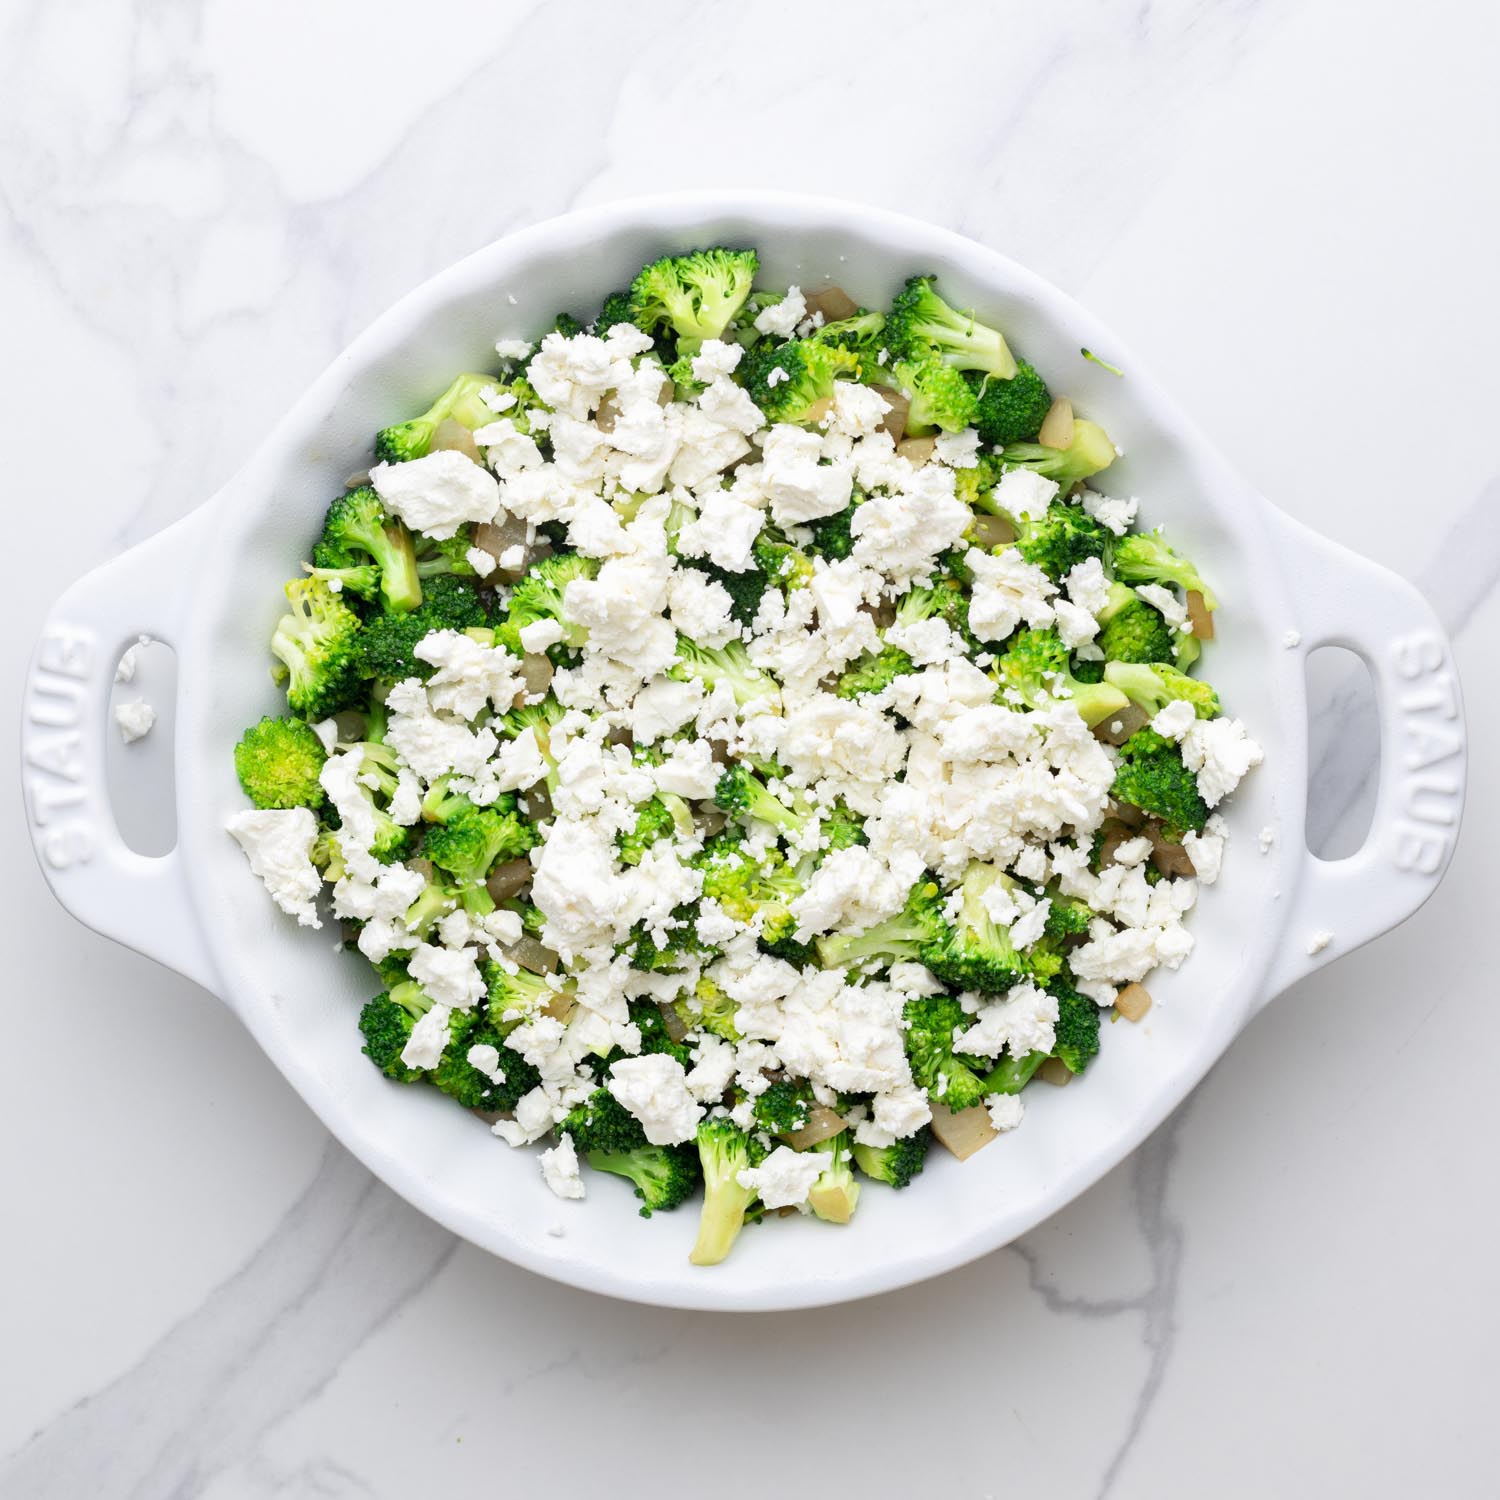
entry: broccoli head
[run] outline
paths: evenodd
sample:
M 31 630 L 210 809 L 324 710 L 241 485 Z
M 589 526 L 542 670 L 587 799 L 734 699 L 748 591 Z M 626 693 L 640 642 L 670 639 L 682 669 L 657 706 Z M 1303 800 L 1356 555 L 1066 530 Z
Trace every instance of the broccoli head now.
M 451 874 L 459 884 L 464 909 L 480 915 L 494 910 L 494 902 L 484 883 L 491 869 L 498 864 L 521 857 L 539 841 L 535 828 L 512 809 L 477 806 L 460 797 L 453 799 L 462 805 L 445 814 L 440 823 L 426 831 L 422 853 L 434 866 Z
M 667 323 L 678 340 L 679 351 L 721 336 L 749 294 L 759 265 L 755 250 L 715 247 L 662 258 L 641 268 L 630 288 L 630 304 L 634 322 L 642 330 L 651 334 Z
M 810 1150 L 827 1156 L 828 1164 L 809 1189 L 807 1201 L 814 1215 L 825 1222 L 844 1224 L 850 1222 L 856 1208 L 861 1189 L 852 1169 L 852 1134 L 846 1130 L 811 1146 Z
M 381 613 L 366 621 L 358 642 L 358 669 L 363 678 L 389 682 L 431 675 L 432 668 L 414 655 L 416 645 L 433 630 L 465 630 L 483 627 L 488 617 L 474 582 L 443 574 L 428 579 L 419 608 L 404 614 Z
M 815 339 L 802 339 L 780 344 L 767 344 L 746 352 L 737 371 L 743 385 L 768 420 L 774 423 L 801 423 L 812 419 L 811 409 L 832 396 L 837 378 L 858 379 L 862 365 L 858 355 L 840 346 Z
M 712 980 L 703 975 L 697 982 L 692 995 L 680 997 L 673 1003 L 679 1022 L 690 1030 L 699 1029 L 733 1043 L 738 1043 L 742 1037 L 735 1024 L 737 1008 L 734 1001 Z
M 379 589 L 385 609 L 398 612 L 414 609 L 421 602 L 422 592 L 417 570 L 413 538 L 401 520 L 388 514 L 373 486 L 364 485 L 336 497 L 326 513 L 321 537 L 314 551 L 314 562 L 319 568 L 345 570 L 358 567 L 368 558 L 379 570 Z M 355 586 L 355 592 L 364 593 L 363 588 Z M 349 587 L 350 579 L 340 578 Z
M 805 1079 L 788 1079 L 784 1078 L 773 1083 L 753 1100 L 753 1118 L 757 1128 L 771 1135 L 789 1135 L 804 1128 L 815 1102 L 810 1085 Z
M 756 567 L 768 582 L 777 586 L 785 592 L 806 585 L 814 575 L 814 567 L 808 556 L 774 530 L 766 527 L 758 536 L 753 545 L 752 554 Z
M 850 527 L 857 501 L 833 515 L 817 518 L 807 523 L 813 537 L 808 545 L 808 551 L 815 556 L 820 556 L 831 562 L 847 558 L 852 553 L 854 541 Z
M 937 995 L 911 999 L 906 1004 L 903 1014 L 906 1027 L 905 1046 L 914 1082 L 927 1089 L 930 1098 L 940 1101 L 956 1113 L 980 1103 L 988 1089 L 974 1066 L 954 1054 L 954 1037 L 972 1023 L 955 996 Z
M 697 1152 L 690 1146 L 656 1146 L 649 1143 L 640 1124 L 606 1089 L 600 1087 L 566 1116 L 559 1129 L 571 1136 L 574 1146 L 594 1169 L 623 1176 L 633 1184 L 636 1197 L 642 1200 L 641 1217 L 676 1208 L 695 1191 L 699 1178 Z
M 1178 746 L 1150 729 L 1141 729 L 1129 738 L 1121 749 L 1112 794 L 1116 800 L 1137 807 L 1178 831 L 1200 831 L 1207 820 L 1208 808 L 1199 791 L 1196 779 L 1184 763 Z
M 1091 558 L 1106 558 L 1112 537 L 1107 528 L 1078 505 L 1055 499 L 1040 518 L 1016 520 L 1018 549 L 1025 560 L 1041 568 L 1055 582 L 1060 582 L 1074 566 Z
M 1125 707 L 1129 701 L 1124 693 L 1106 682 L 1085 683 L 1071 676 L 1069 653 L 1055 631 L 1027 628 L 1016 633 L 997 664 L 1003 689 L 1013 690 L 1027 707 L 1037 709 L 1045 698 L 1067 698 L 1091 728 Z
M 703 1266 L 720 1264 L 727 1256 L 744 1223 L 746 1214 L 755 1198 L 754 1191 L 739 1184 L 738 1173 L 755 1165 L 763 1153 L 753 1139 L 725 1116 L 706 1118 L 698 1127 L 696 1140 L 705 1193 L 697 1238 L 689 1257 L 692 1264 Z
M 562 644 L 574 649 L 580 648 L 587 637 L 587 629 L 570 618 L 565 611 L 565 593 L 568 584 L 576 579 L 593 578 L 598 572 L 599 562 L 576 553 L 547 556 L 536 562 L 513 587 L 507 617 L 501 629 L 505 634 L 498 637 L 506 644 L 511 644 L 506 637 L 513 634 L 515 639 L 514 649 L 520 654 L 519 631 L 526 626 L 546 620 L 555 621 L 563 631 Z
M 604 300 L 599 314 L 592 325 L 592 331 L 597 336 L 604 337 L 610 328 L 621 323 L 634 324 L 630 293 L 626 291 L 616 291 L 608 295 Z
M 900 912 L 857 934 L 842 933 L 819 938 L 815 945 L 823 968 L 848 967 L 870 963 L 883 967 L 902 961 L 925 961 L 922 955 L 942 943 L 947 927 L 942 915 L 939 887 L 931 881 L 919 881 L 913 888 Z
M 738 704 L 743 706 L 757 699 L 773 695 L 778 691 L 774 679 L 754 666 L 743 643 L 733 639 L 718 649 L 702 646 L 685 637 L 678 636 L 677 660 L 667 675 L 678 681 L 698 679 L 711 691 L 721 682 L 728 683 Z
M 1101 627 L 1096 641 L 1109 661 L 1142 663 L 1172 660 L 1176 638 L 1159 610 L 1138 597 L 1132 588 L 1122 583 L 1110 583 L 1106 605 L 1097 617 Z
M 1017 442 L 1034 442 L 1052 404 L 1051 395 L 1043 379 L 1033 366 L 1024 360 L 1018 360 L 1015 374 L 1007 380 L 972 373 L 967 377 L 976 394 L 977 401 L 973 422 L 983 441 L 998 447 Z
M 466 372 L 458 376 L 425 413 L 401 423 L 381 429 L 375 438 L 375 455 L 378 461 L 395 463 L 422 457 L 429 452 L 435 430 L 442 421 L 452 418 L 472 430 L 494 420 L 495 414 L 480 397 L 480 392 L 498 387 L 494 376 Z
M 1052 1054 L 1061 1060 L 1071 1073 L 1081 1073 L 1099 1052 L 1101 1019 L 1098 1005 L 1075 990 L 1071 985 L 1059 980 L 1049 986 L 1058 999 L 1059 1014 L 1055 1027 L 1055 1041 Z
M 878 1147 L 855 1142 L 852 1149 L 855 1163 L 865 1175 L 898 1189 L 908 1186 L 914 1176 L 922 1170 L 931 1139 L 930 1130 L 924 1126 L 914 1134 L 897 1140 L 888 1146 Z
M 917 669 L 909 653 L 898 647 L 886 646 L 877 651 L 866 653 L 843 670 L 836 681 L 835 694 L 842 698 L 855 698 L 883 691 L 898 677 L 911 673 Z
M 469 523 L 462 523 L 452 537 L 439 539 L 422 536 L 413 538 L 416 551 L 416 568 L 419 578 L 425 579 L 441 574 L 449 574 L 463 578 L 475 578 L 476 571 L 467 554 L 473 549 L 473 526 Z
M 977 399 L 960 372 L 932 357 L 897 360 L 889 368 L 889 377 L 910 399 L 905 430 L 912 436 L 940 429 L 949 432 L 961 431 L 971 423 Z
M 1153 717 L 1167 704 L 1173 701 L 1184 700 L 1192 704 L 1197 718 L 1212 718 L 1221 710 L 1217 692 L 1206 682 L 1192 678 L 1164 662 L 1153 665 L 1112 661 L 1105 666 L 1104 679 L 1127 694 L 1130 700 Z
M 1017 364 L 1000 332 L 978 321 L 972 312 L 961 312 L 948 305 L 936 292 L 934 276 L 911 276 L 893 302 L 884 329 L 884 340 L 898 360 L 916 360 L 933 355 L 955 371 L 977 371 L 1006 381 L 1017 375 Z
M 1058 449 L 1031 442 L 1008 443 L 1001 449 L 1001 457 L 1006 467 L 1029 469 L 1054 480 L 1064 491 L 1108 467 L 1117 455 L 1114 445 L 1102 428 L 1090 421 L 1074 418 L 1072 440 L 1067 448 Z
M 961 883 L 961 902 L 956 919 L 945 924 L 941 934 L 924 946 L 920 958 L 939 979 L 957 988 L 993 994 L 1004 993 L 1027 977 L 1027 963 L 1011 943 L 1008 929 L 997 924 L 985 905 L 985 895 L 995 884 L 1009 885 L 1009 879 L 994 865 L 974 860 L 968 867 Z
M 320 808 L 325 799 L 319 777 L 327 755 L 320 737 L 305 721 L 287 717 L 278 718 L 264 717 L 259 723 L 246 730 L 234 751 L 234 762 L 240 784 L 256 807 L 265 809 Z
M 806 827 L 810 814 L 789 806 L 780 798 L 772 794 L 762 779 L 745 762 L 736 762 L 725 768 L 716 787 L 714 797 L 715 803 L 730 816 L 741 819 L 752 818 L 772 824 L 790 834 L 800 834 Z
M 1157 532 L 1133 534 L 1122 538 L 1115 549 L 1114 568 L 1118 577 L 1130 583 L 1154 583 L 1179 586 L 1185 590 L 1198 592 L 1210 612 L 1217 607 L 1217 599 L 1192 562 L 1173 549 Z
M 357 667 L 361 636 L 360 620 L 325 582 L 311 576 L 289 582 L 284 589 L 291 608 L 278 622 L 271 638 L 271 650 L 280 663 L 289 706 L 296 712 L 318 720 L 356 703 L 361 695 Z
M 672 794 L 660 793 L 638 806 L 635 827 L 617 832 L 615 841 L 621 862 L 630 865 L 639 864 L 646 850 L 663 838 L 671 838 L 682 828 L 692 828 L 692 814 L 683 799 Z

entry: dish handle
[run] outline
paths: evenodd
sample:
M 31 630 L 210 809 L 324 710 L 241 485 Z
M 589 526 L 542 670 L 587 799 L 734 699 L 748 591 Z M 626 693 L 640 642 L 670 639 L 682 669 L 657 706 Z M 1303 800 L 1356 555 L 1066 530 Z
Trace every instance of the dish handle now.
M 135 853 L 121 841 L 110 804 L 106 776 L 107 736 L 115 731 L 108 708 L 118 657 L 142 632 L 181 651 L 187 602 L 206 540 L 206 511 L 200 510 L 85 576 L 68 589 L 50 610 L 28 668 L 22 719 L 22 778 L 28 825 L 42 873 L 61 904 L 87 926 L 170 967 L 212 991 L 219 982 L 198 926 L 179 849 L 156 858 Z
M 1464 800 L 1467 751 L 1461 689 L 1446 631 L 1426 599 L 1404 579 L 1326 539 L 1281 512 L 1271 512 L 1302 638 L 1295 649 L 1304 655 L 1320 646 L 1342 646 L 1366 663 L 1374 683 L 1381 754 L 1375 810 L 1365 843 L 1353 856 L 1324 861 L 1307 850 L 1305 804 L 1280 829 L 1288 853 L 1301 854 L 1301 871 L 1283 943 L 1274 959 L 1264 992 L 1267 1000 L 1328 962 L 1393 928 L 1417 911 L 1442 881 L 1455 846 Z

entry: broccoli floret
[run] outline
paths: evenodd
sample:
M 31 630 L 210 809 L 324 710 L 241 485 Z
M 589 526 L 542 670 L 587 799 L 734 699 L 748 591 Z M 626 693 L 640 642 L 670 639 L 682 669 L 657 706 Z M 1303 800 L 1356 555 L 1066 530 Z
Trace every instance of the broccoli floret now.
M 519 1098 L 539 1081 L 539 1077 L 519 1055 L 506 1048 L 501 1032 L 471 1012 L 464 1029 L 452 1037 L 430 1079 L 438 1088 L 465 1108 L 492 1111 L 511 1110 Z M 504 1075 L 499 1083 L 468 1060 L 470 1051 L 481 1045 L 494 1046 L 499 1056 L 498 1070 Z
M 638 865 L 646 850 L 662 838 L 670 838 L 680 830 L 692 828 L 692 812 L 679 796 L 660 793 L 639 806 L 634 828 L 617 832 L 615 841 L 620 860 L 627 865 Z
M 607 335 L 609 329 L 619 323 L 634 324 L 634 319 L 631 306 L 630 292 L 626 291 L 619 291 L 609 294 L 604 300 L 600 312 L 594 322 L 592 331 L 601 338 Z
M 959 312 L 947 304 L 935 291 L 933 275 L 910 277 L 892 303 L 884 332 L 885 342 L 899 360 L 912 360 L 934 355 L 947 366 L 957 371 L 978 371 L 1007 381 L 1017 374 L 1017 364 L 1000 332 L 979 322 L 972 312 Z
M 367 556 L 379 569 L 379 587 L 385 609 L 398 612 L 415 609 L 422 599 L 422 591 L 417 572 L 413 538 L 401 520 L 388 514 L 374 488 L 365 484 L 334 499 L 326 514 L 322 533 L 314 554 L 314 564 L 323 569 L 345 569 L 362 564 Z
M 558 761 L 552 750 L 550 736 L 552 727 L 562 718 L 566 711 L 561 703 L 549 695 L 536 704 L 525 704 L 509 711 L 493 722 L 493 726 L 513 740 L 529 729 L 545 766 L 544 779 L 549 793 L 555 793 L 559 786 Z
M 370 848 L 376 858 L 387 863 L 404 857 L 410 850 L 414 837 L 413 830 L 395 822 L 380 799 L 388 802 L 397 787 L 397 762 L 395 753 L 382 744 L 363 743 L 349 747 L 340 753 L 359 756 L 360 760 L 359 790 L 370 804 L 373 833 Z
M 1055 1040 L 1052 1055 L 1060 1059 L 1072 1074 L 1081 1073 L 1098 1052 L 1100 1044 L 1100 1011 L 1098 1005 L 1062 981 L 1055 981 L 1050 989 L 1058 997 L 1059 1013 L 1055 1028 Z
M 696 909 L 690 902 L 674 908 L 665 935 L 666 945 L 660 944 L 644 924 L 637 924 L 632 930 L 624 950 L 629 952 L 632 967 L 649 972 L 678 971 L 694 960 L 705 957 L 707 950 L 695 931 Z
M 995 503 L 992 492 L 1004 472 L 999 457 L 990 453 L 979 453 L 973 465 L 955 471 L 955 497 L 975 509 L 998 515 L 1008 515 Z
M 1045 698 L 1067 698 L 1091 728 L 1124 708 L 1129 701 L 1123 692 L 1107 683 L 1090 684 L 1078 681 L 1069 674 L 1069 653 L 1055 631 L 1027 628 L 1016 633 L 997 665 L 1003 690 L 1013 690 L 1029 708 L 1037 709 Z
M 408 1068 L 401 1060 L 401 1054 L 409 1040 L 414 1023 L 428 1007 L 419 986 L 409 981 L 377 996 L 363 1006 L 359 1019 L 359 1026 L 364 1038 L 363 1052 L 384 1075 L 400 1082 L 419 1082 L 423 1076 L 422 1070 Z
M 742 1037 L 735 1024 L 737 1008 L 734 1001 L 712 980 L 703 975 L 697 982 L 691 997 L 680 997 L 672 1003 L 680 1022 L 690 1030 L 699 1029 L 733 1043 L 738 1043 Z
M 798 423 L 810 420 L 812 407 L 832 396 L 837 378 L 858 379 L 862 363 L 855 352 L 811 338 L 758 347 L 745 353 L 737 372 L 743 385 L 768 420 L 774 423 Z
M 1152 665 L 1111 661 L 1105 666 L 1104 679 L 1127 694 L 1130 700 L 1153 717 L 1168 703 L 1183 699 L 1191 703 L 1198 718 L 1210 719 L 1220 711 L 1220 702 L 1216 691 L 1206 682 L 1192 678 L 1173 667 L 1162 663 Z
M 1159 610 L 1138 597 L 1133 589 L 1122 583 L 1110 583 L 1105 608 L 1099 612 L 1100 631 L 1096 641 L 1109 661 L 1143 663 L 1172 660 L 1175 637 Z
M 800 834 L 806 827 L 810 814 L 790 807 L 770 792 L 761 778 L 743 762 L 736 762 L 725 769 L 715 789 L 714 798 L 717 805 L 731 816 L 742 819 L 755 818 L 795 835 Z
M 488 616 L 474 583 L 444 574 L 428 579 L 419 608 L 404 614 L 379 614 L 366 621 L 358 640 L 359 670 L 364 678 L 393 683 L 414 676 L 426 678 L 433 668 L 413 655 L 416 645 L 433 630 L 465 630 L 483 627 Z
M 291 609 L 279 619 L 271 639 L 271 650 L 283 667 L 288 704 L 296 712 L 319 720 L 357 702 L 361 693 L 356 667 L 361 635 L 360 620 L 327 584 L 309 576 L 289 582 L 284 589 Z
M 826 1222 L 845 1224 L 851 1220 L 856 1208 L 861 1189 L 852 1169 L 852 1134 L 846 1130 L 824 1141 L 816 1143 L 809 1149 L 828 1156 L 828 1165 L 809 1190 L 807 1201 L 815 1216 Z
M 630 288 L 630 302 L 634 323 L 646 333 L 653 333 L 665 322 L 677 336 L 679 353 L 708 339 L 721 336 L 749 294 L 759 265 L 756 251 L 747 249 L 708 248 L 677 256 L 664 257 L 641 268 Z
M 648 1143 L 641 1125 L 602 1087 L 570 1112 L 559 1129 L 571 1136 L 575 1149 L 585 1157 L 591 1167 L 625 1177 L 633 1184 L 636 1197 L 642 1200 L 641 1217 L 675 1208 L 693 1194 L 699 1181 L 697 1153 L 692 1147 L 658 1146 Z
M 771 1135 L 788 1135 L 804 1128 L 815 1102 L 810 1085 L 805 1079 L 782 1079 L 772 1083 L 764 1092 L 754 1098 L 752 1106 L 755 1126 Z
M 954 1053 L 954 1036 L 972 1023 L 972 1018 L 965 1014 L 957 998 L 949 995 L 917 997 L 906 1002 L 903 1013 L 906 1025 L 905 1046 L 914 1082 L 928 1090 L 930 1098 L 939 1101 L 956 1113 L 980 1103 L 988 1089 L 978 1073 Z
M 263 809 L 320 808 L 326 799 L 319 778 L 327 754 L 319 737 L 307 723 L 300 719 L 263 717 L 259 723 L 247 729 L 234 750 L 234 763 L 240 784 L 255 806 Z
M 1186 766 L 1177 745 L 1149 729 L 1142 729 L 1128 739 L 1121 750 L 1111 795 L 1118 801 L 1135 806 L 1160 819 L 1171 829 L 1201 831 L 1208 817 L 1208 807 L 1201 795 L 1194 775 Z
M 974 414 L 976 398 L 960 373 L 932 357 L 896 361 L 889 368 L 889 377 L 910 399 L 905 431 L 912 436 L 937 430 L 957 432 L 970 425 Z
M 752 1167 L 762 1153 L 751 1137 L 723 1116 L 705 1119 L 698 1127 L 696 1139 L 705 1192 L 697 1239 L 689 1257 L 692 1264 L 703 1266 L 719 1264 L 725 1259 L 740 1231 L 756 1194 L 738 1182 L 738 1173 Z
M 967 377 L 978 398 L 973 423 L 983 441 L 998 447 L 1013 443 L 1034 441 L 1051 407 L 1052 399 L 1044 380 L 1030 363 L 1018 359 L 1015 374 L 1007 380 L 972 373 Z
M 1107 528 L 1077 505 L 1055 499 L 1039 519 L 1015 519 L 1018 549 L 1026 561 L 1040 567 L 1055 582 L 1060 582 L 1074 566 L 1091 558 L 1105 559 L 1113 537 Z
M 820 962 L 824 968 L 845 967 L 871 962 L 884 966 L 901 961 L 923 961 L 924 952 L 934 950 L 943 941 L 947 928 L 942 916 L 939 887 L 931 881 L 919 881 L 913 888 L 900 912 L 858 934 L 836 934 L 820 938 L 815 942 Z
M 519 630 L 542 620 L 554 620 L 563 631 L 562 644 L 574 649 L 581 647 L 588 635 L 587 628 L 573 621 L 565 612 L 565 590 L 573 580 L 596 577 L 599 562 L 574 552 L 542 558 L 514 585 L 505 622 L 497 631 L 497 639 L 521 655 Z
M 464 798 L 454 797 L 455 806 L 445 810 L 438 825 L 427 830 L 422 853 L 432 864 L 454 876 L 460 886 L 464 909 L 480 915 L 493 911 L 495 904 L 484 883 L 494 865 L 524 856 L 538 841 L 537 830 L 510 808 L 476 806 Z
M 916 667 L 909 654 L 899 647 L 885 646 L 878 651 L 869 653 L 859 658 L 841 673 L 835 687 L 836 695 L 843 698 L 854 698 L 883 691 L 895 678 L 915 671 Z
M 753 545 L 752 554 L 757 568 L 768 582 L 779 587 L 785 592 L 806 585 L 814 575 L 814 567 L 811 561 L 803 552 L 777 533 L 768 528 L 761 532 Z
M 495 413 L 480 399 L 480 392 L 498 386 L 494 376 L 466 372 L 458 376 L 424 414 L 378 431 L 375 441 L 375 455 L 378 461 L 395 463 L 420 458 L 429 452 L 435 428 L 444 420 L 452 418 L 472 430 L 494 420 Z
M 833 515 L 817 518 L 806 524 L 813 535 L 807 549 L 815 556 L 820 556 L 831 562 L 847 558 L 852 553 L 854 542 L 851 525 L 857 502 L 851 504 Z
M 930 1130 L 924 1126 L 914 1134 L 897 1140 L 889 1146 L 877 1147 L 855 1142 L 852 1149 L 855 1163 L 865 1175 L 898 1189 L 908 1186 L 914 1176 L 922 1170 L 931 1139 Z
M 1061 896 L 1056 890 L 1049 890 L 1050 904 L 1044 926 L 1044 933 L 1047 938 L 1062 939 L 1085 934 L 1094 914 L 1086 902 Z
M 1157 532 L 1133 534 L 1122 538 L 1115 548 L 1114 568 L 1118 577 L 1130 583 L 1155 583 L 1179 586 L 1185 590 L 1198 592 L 1210 612 L 1217 607 L 1217 599 L 1192 562 L 1173 549 Z
M 486 984 L 489 1016 L 502 1035 L 506 1035 L 524 1020 L 533 1016 L 572 993 L 571 985 L 567 983 L 555 990 L 544 977 L 521 968 L 511 972 L 487 959 L 481 966 L 481 974 Z
M 817 342 L 847 350 L 860 356 L 862 363 L 876 364 L 886 321 L 884 314 L 863 309 L 854 315 L 820 325 L 811 336 Z
M 1058 449 L 1031 442 L 1018 442 L 1004 445 L 1000 456 L 1007 468 L 1026 468 L 1052 479 L 1066 492 L 1076 483 L 1106 469 L 1117 457 L 1114 445 L 1102 428 L 1090 421 L 1074 418 L 1072 440 L 1067 448 Z
M 774 942 L 777 931 L 789 921 L 788 904 L 802 891 L 802 883 L 775 848 L 755 860 L 742 851 L 739 828 L 732 826 L 711 839 L 693 862 L 703 873 L 703 895 L 716 901 L 734 919 L 747 924 L 760 915 L 763 931 L 772 930 Z
M 777 692 L 775 681 L 752 664 L 743 642 L 732 640 L 718 649 L 702 646 L 684 637 L 678 636 L 677 661 L 667 674 L 677 681 L 700 680 L 711 691 L 721 682 L 728 682 L 738 704 L 742 706 Z
M 347 555 L 336 549 L 327 548 L 321 541 L 314 547 L 314 564 L 304 566 L 308 574 L 334 587 L 335 591 L 367 601 L 373 600 L 380 589 L 381 569 L 373 563 L 346 565 L 341 561 L 325 566 L 320 564 L 320 559 L 325 563 L 331 558 L 342 559 Z
M 442 539 L 420 536 L 413 539 L 416 550 L 416 567 L 419 578 L 425 579 L 443 574 L 472 579 L 477 575 L 467 553 L 473 548 L 473 527 L 468 523 L 462 523 L 453 537 Z
M 721 584 L 731 597 L 731 616 L 740 625 L 750 625 L 755 619 L 764 593 L 770 581 L 755 567 L 742 572 L 730 572 L 704 559 L 682 559 L 682 564 L 696 568 L 712 580 Z
M 994 884 L 1010 885 L 1009 879 L 993 865 L 977 861 L 970 863 L 961 882 L 961 906 L 957 917 L 937 940 L 928 943 L 919 956 L 939 979 L 958 988 L 994 994 L 1003 993 L 1027 978 L 1027 963 L 1011 943 L 1008 929 L 997 924 L 985 907 L 984 896 Z

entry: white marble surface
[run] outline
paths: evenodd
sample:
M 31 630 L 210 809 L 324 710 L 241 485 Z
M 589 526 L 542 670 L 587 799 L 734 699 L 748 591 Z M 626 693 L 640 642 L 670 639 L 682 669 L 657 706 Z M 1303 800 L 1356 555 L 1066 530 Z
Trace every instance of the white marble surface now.
M 665 1313 L 593 1299 L 493 1262 L 420 1218 L 340 1151 L 212 997 L 70 923 L 33 870 L 15 795 L 3 811 L 13 965 L 4 1000 L 10 1064 L 0 1102 L 7 1231 L 0 1243 L 0 1492 L 8 1496 L 407 1496 L 438 1493 L 615 1493 L 662 1445 L 683 1455 L 652 1486 L 670 1494 L 762 1495 L 771 1469 L 810 1492 L 1145 1496 L 1494 1494 L 1495 1139 L 1500 1103 L 1485 1057 L 1493 989 L 1472 952 L 1494 915 L 1480 876 L 1500 794 L 1488 749 L 1500 711 L 1479 688 L 1500 622 L 1500 460 L 1490 451 L 1499 396 L 1497 11 L 1487 4 L 1168 0 L 1139 5 L 529 5 L 432 0 L 413 13 L 366 2 L 11 1 L 0 9 L 0 330 L 14 628 L 2 654 L 8 720 L 39 614 L 68 580 L 201 502 L 335 351 L 398 293 L 463 253 L 538 216 L 645 190 L 740 184 L 830 191 L 914 211 L 1002 247 L 1073 292 L 1123 333 L 1253 481 L 1308 522 L 1418 580 L 1455 632 L 1476 750 L 1466 831 L 1445 889 L 1408 926 L 1310 980 L 1268 1008 L 1184 1109 L 1132 1160 L 1027 1240 L 940 1281 L 853 1307 L 755 1318 Z M 1369 720 L 1338 690 L 1319 729 L 1316 802 L 1343 848 L 1370 757 Z

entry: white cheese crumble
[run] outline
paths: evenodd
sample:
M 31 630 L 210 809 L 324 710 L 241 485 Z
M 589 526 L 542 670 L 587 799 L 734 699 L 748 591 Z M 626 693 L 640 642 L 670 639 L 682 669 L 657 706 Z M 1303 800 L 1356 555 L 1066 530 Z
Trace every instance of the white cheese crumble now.
M 563 1131 L 556 1146 L 539 1154 L 539 1164 L 545 1183 L 558 1198 L 581 1201 L 585 1196 L 585 1186 L 580 1173 L 580 1164 L 571 1135 Z
M 143 738 L 153 727 L 157 715 L 153 706 L 144 700 L 138 699 L 116 705 L 114 716 L 123 741 L 128 744 Z
M 785 1145 L 778 1145 L 758 1166 L 741 1169 L 735 1176 L 740 1186 L 755 1193 L 767 1209 L 798 1206 L 806 1202 L 809 1191 L 828 1165 L 828 1159 L 821 1153 L 796 1151 Z
M 225 826 L 244 851 L 254 874 L 260 879 L 279 908 L 305 926 L 316 928 L 322 926 L 314 903 L 321 887 L 321 876 L 309 857 L 319 834 L 316 817 L 308 808 L 301 807 L 283 810 L 254 810 L 235 813 Z
M 1334 934 L 1326 929 L 1318 929 L 1310 934 L 1306 943 L 1306 953 L 1310 956 L 1316 956 L 1329 946 L 1333 940 Z
M 692 1096 L 682 1064 L 672 1057 L 662 1054 L 617 1059 L 605 1086 L 616 1100 L 639 1121 L 649 1142 L 656 1145 L 672 1145 L 692 1139 L 705 1111 Z
M 416 459 L 398 463 L 379 463 L 371 470 L 370 479 L 386 508 L 414 530 L 437 539 L 453 538 L 462 522 L 491 522 L 499 509 L 499 489 L 496 479 L 463 454 L 452 450 L 438 450 Z

